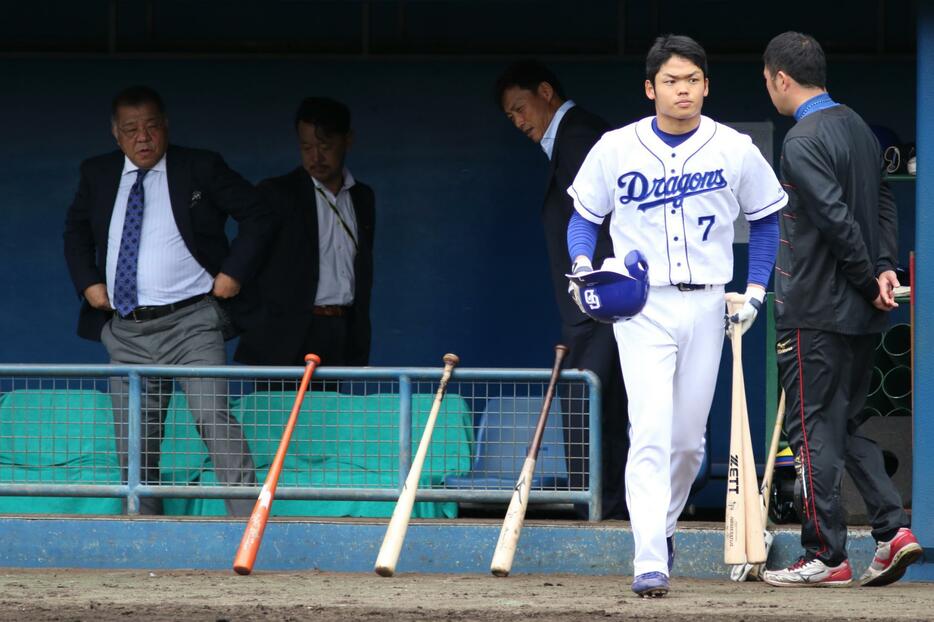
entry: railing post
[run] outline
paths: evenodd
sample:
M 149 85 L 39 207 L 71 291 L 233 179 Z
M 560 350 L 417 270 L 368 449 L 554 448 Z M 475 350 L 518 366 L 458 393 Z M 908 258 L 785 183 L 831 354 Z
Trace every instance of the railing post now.
M 137 492 L 141 478 L 141 418 L 142 386 L 140 374 L 132 370 L 128 375 L 128 422 L 127 457 L 127 483 L 128 487 L 127 500 L 127 513 L 131 515 L 139 515 L 139 498 Z
M 602 517 L 602 465 L 603 461 L 602 454 L 602 409 L 601 388 L 599 378 L 591 372 L 587 372 L 587 384 L 590 397 L 589 402 L 589 436 L 590 440 L 589 465 L 590 498 L 589 505 L 589 521 L 600 521 Z
M 412 389 L 410 376 L 404 374 L 399 377 L 399 444 L 399 490 L 401 491 L 411 467 L 412 457 L 412 412 L 411 405 Z

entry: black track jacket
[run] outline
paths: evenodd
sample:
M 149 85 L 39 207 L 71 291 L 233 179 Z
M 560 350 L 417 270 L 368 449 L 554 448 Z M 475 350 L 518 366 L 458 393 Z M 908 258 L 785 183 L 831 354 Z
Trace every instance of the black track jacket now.
M 897 213 L 892 194 L 882 181 L 881 154 L 878 140 L 859 115 L 846 106 L 840 105 L 806 115 L 785 136 L 781 158 L 781 176 L 790 199 L 780 218 L 781 241 L 776 266 L 776 325 L 778 329 L 814 329 L 853 335 L 882 332 L 888 324 L 887 314 L 874 308 L 871 302 L 880 294 L 875 276 L 886 270 L 894 269 L 897 259 Z

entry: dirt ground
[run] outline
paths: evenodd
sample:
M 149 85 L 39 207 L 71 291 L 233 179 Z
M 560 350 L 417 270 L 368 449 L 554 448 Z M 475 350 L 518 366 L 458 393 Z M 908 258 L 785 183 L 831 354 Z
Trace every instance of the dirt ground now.
M 176 620 L 216 622 L 313 620 L 319 622 L 360 620 L 517 622 L 523 620 L 574 622 L 633 619 L 705 622 L 717 620 L 934 620 L 934 589 L 930 584 L 903 583 L 883 588 L 805 589 L 775 589 L 760 583 L 736 583 L 674 578 L 672 593 L 665 599 L 643 600 L 629 592 L 629 577 L 594 577 L 563 575 L 517 575 L 502 580 L 487 576 L 406 574 L 388 579 L 368 574 L 345 574 L 318 572 L 286 573 L 258 573 L 244 578 L 229 572 L 179 571 L 143 571 L 33 570 L 4 569 L 0 571 L 0 622 L 30 620 L 74 622 L 145 620 L 151 622 Z

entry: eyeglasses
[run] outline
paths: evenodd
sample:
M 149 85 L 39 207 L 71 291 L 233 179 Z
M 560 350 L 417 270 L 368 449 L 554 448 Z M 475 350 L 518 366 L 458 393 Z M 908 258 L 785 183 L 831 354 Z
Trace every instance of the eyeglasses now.
M 129 139 L 136 139 L 141 133 L 152 134 L 164 129 L 166 125 L 163 118 L 157 119 L 150 119 L 133 125 L 129 124 L 120 125 L 117 129 L 122 136 Z

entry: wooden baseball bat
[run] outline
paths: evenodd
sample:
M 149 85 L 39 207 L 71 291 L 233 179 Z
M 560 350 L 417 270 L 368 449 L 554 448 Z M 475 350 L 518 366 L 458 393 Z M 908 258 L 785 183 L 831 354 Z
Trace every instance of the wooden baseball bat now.
M 731 427 L 728 460 L 728 470 L 724 534 L 724 562 L 729 565 L 744 564 L 746 560 L 745 547 L 745 511 L 743 490 L 744 486 L 742 451 L 743 429 L 742 423 L 743 415 L 743 379 L 739 333 L 734 325 L 731 341 L 733 358 L 731 408 Z
M 560 373 L 563 360 L 569 349 L 565 346 L 560 344 L 555 346 L 555 359 L 551 375 L 535 431 L 509 505 L 505 517 L 491 563 L 491 571 L 495 576 L 506 577 L 510 572 L 528 504 L 529 491 L 554 392 Z
M 781 432 L 785 406 L 785 394 L 782 390 L 776 415 L 776 419 L 770 443 L 769 453 L 766 462 L 762 483 L 759 489 L 759 503 L 761 514 L 761 522 L 765 544 L 765 554 L 767 559 L 770 548 L 770 544 L 766 534 L 771 485 Z M 758 578 L 764 568 L 764 563 L 751 563 L 747 563 L 733 566 L 730 572 L 731 580 L 739 582 L 747 580 L 747 577 Z
M 767 520 L 771 494 L 770 493 L 774 471 L 775 461 L 776 461 L 785 412 L 785 406 L 786 398 L 784 390 L 782 390 L 776 415 L 776 418 L 770 443 L 770 446 L 762 482 L 760 489 L 760 496 L 762 500 L 763 515 L 762 522 L 763 530 L 767 525 Z
M 725 519 L 725 539 L 724 562 L 731 565 L 748 563 L 753 564 L 764 562 L 766 557 L 764 536 L 761 524 L 761 506 L 748 420 L 742 364 L 742 329 L 738 323 L 730 326 L 732 331 L 733 375 L 731 427 Z M 745 302 L 745 296 L 729 292 L 726 296 L 729 316 L 736 314 Z
M 443 360 L 445 364 L 442 376 L 416 453 L 386 531 L 374 568 L 375 572 L 381 576 L 388 577 L 393 576 L 398 560 L 406 533 L 415 499 L 423 465 L 431 438 L 434 426 L 448 382 L 454 368 L 459 362 L 459 357 L 450 353 L 444 355 Z
M 766 562 L 766 549 L 762 521 L 762 512 L 761 497 L 756 472 L 755 459 L 751 439 L 747 406 L 744 388 L 742 401 L 743 409 L 742 423 L 743 431 L 743 448 L 742 446 L 744 484 L 743 489 L 745 517 L 744 522 L 746 545 L 745 549 L 746 563 L 753 564 Z M 734 338 L 740 338 L 741 329 L 737 328 L 734 333 Z
M 314 370 L 321 361 L 316 354 L 307 354 L 305 358 L 306 367 L 289 418 L 285 427 L 277 450 L 256 503 L 253 509 L 234 559 L 233 569 L 240 575 L 251 574 L 269 516 L 277 485 L 292 433 L 296 424 L 302 402 Z

